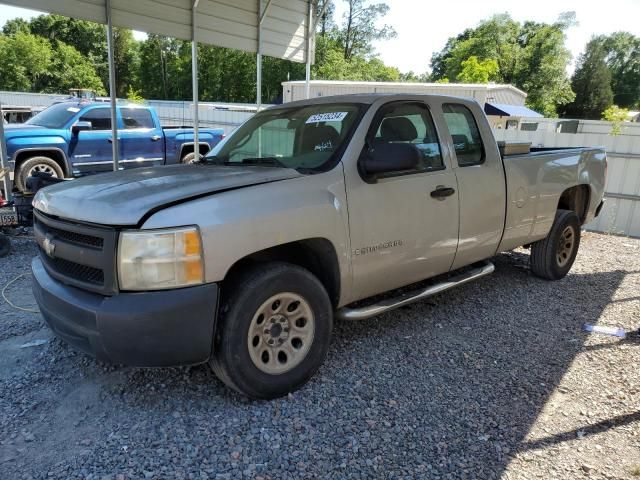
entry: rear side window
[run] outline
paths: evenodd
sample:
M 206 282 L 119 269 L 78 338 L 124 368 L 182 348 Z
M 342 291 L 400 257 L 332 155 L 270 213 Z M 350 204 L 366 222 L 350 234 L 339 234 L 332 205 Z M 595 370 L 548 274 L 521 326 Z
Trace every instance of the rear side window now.
M 83 115 L 79 120 L 82 121 L 87 121 L 91 122 L 92 126 L 92 130 L 107 130 L 111 129 L 111 114 L 109 108 L 94 108 Z
M 417 171 L 419 172 L 443 169 L 444 167 L 439 144 L 431 114 L 425 104 L 415 103 L 396 103 L 383 108 L 379 122 L 375 127 L 375 134 L 372 145 L 388 143 L 405 143 L 414 145 L 419 151 L 421 155 L 421 161 Z
M 125 129 L 137 129 L 146 128 L 150 129 L 155 127 L 150 111 L 146 109 L 138 108 L 121 108 L 121 115 Z
M 462 167 L 477 165 L 482 164 L 485 158 L 483 145 L 480 133 L 475 119 L 472 113 L 466 106 L 459 104 L 443 104 L 443 112 L 446 123 L 452 138 L 456 154 L 458 165 Z

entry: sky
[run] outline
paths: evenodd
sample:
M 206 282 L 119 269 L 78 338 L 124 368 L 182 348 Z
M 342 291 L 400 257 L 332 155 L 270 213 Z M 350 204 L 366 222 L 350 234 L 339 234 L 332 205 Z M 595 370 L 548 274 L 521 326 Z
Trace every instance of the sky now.
M 509 13 L 516 21 L 530 20 L 549 23 L 555 21 L 560 13 L 575 10 L 578 25 L 568 30 L 566 44 L 576 60 L 592 35 L 611 33 L 617 31 L 628 31 L 640 37 L 640 0 L 536 0 L 532 1 L 512 0 L 442 0 L 438 1 L 422 0 L 385 0 L 390 7 L 390 11 L 384 22 L 394 27 L 398 34 L 394 39 L 376 43 L 376 50 L 385 64 L 397 67 L 403 72 L 411 71 L 422 73 L 428 70 L 431 54 L 443 48 L 448 38 L 476 25 L 482 20 L 499 13 Z M 15 17 L 29 18 L 39 13 L 29 10 L 0 5 L 0 25 Z M 334 0 L 336 7 L 336 21 L 342 17 L 344 1 Z M 568 70 L 573 71 L 574 63 Z

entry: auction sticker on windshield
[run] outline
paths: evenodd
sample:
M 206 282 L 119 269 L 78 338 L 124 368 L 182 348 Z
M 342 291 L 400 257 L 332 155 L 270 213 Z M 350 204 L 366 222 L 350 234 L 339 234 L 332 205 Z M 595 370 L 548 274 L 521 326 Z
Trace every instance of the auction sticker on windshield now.
M 327 113 L 321 113 L 312 115 L 306 122 L 306 124 L 331 121 L 336 122 L 340 122 L 344 120 L 348 114 L 348 112 L 329 112 Z

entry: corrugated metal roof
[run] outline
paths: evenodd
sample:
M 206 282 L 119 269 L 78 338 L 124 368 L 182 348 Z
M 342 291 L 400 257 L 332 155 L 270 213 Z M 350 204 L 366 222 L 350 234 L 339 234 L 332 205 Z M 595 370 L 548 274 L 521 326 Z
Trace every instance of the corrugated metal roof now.
M 484 108 L 486 115 L 507 116 L 538 118 L 543 118 L 543 115 L 533 110 L 523 106 L 512 105 L 492 103 L 486 103 Z
M 267 4 L 267 0 L 200 0 L 198 4 L 197 36 L 198 42 L 257 53 L 259 5 L 263 9 Z M 191 10 L 194 0 L 111 0 L 113 25 L 191 41 Z M 262 54 L 299 62 L 306 62 L 306 38 L 308 22 L 309 3 L 316 5 L 316 0 L 272 0 L 262 25 Z M 105 0 L 0 0 L 2 3 L 106 24 L 106 13 Z M 315 55 L 312 48 L 311 59 Z

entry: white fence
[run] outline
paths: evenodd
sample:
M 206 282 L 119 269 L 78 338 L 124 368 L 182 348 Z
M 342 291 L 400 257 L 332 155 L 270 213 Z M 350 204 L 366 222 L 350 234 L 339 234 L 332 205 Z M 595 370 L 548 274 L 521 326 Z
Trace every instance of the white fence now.
M 586 227 L 595 231 L 640 237 L 640 136 L 622 135 L 615 136 L 603 133 L 579 134 L 558 133 L 550 131 L 541 131 L 495 130 L 497 140 L 504 140 L 508 142 L 531 142 L 533 146 L 544 147 L 561 147 L 602 146 L 607 150 L 608 166 L 608 173 L 605 191 L 606 200 L 604 209 L 596 220 Z

